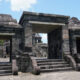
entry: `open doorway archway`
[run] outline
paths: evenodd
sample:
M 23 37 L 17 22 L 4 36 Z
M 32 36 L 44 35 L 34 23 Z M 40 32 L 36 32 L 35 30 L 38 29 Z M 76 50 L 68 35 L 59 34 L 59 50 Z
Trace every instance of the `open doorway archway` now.
M 12 62 L 12 36 L 6 35 L 0 35 L 0 62 Z

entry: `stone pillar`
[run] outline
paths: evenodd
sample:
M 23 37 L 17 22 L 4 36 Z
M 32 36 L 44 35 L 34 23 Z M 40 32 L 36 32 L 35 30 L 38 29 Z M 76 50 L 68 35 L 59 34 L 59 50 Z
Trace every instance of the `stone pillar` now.
M 32 25 L 28 23 L 27 23 L 24 30 L 25 43 L 25 52 L 26 52 L 30 55 L 32 55 Z
M 62 49 L 64 54 L 66 55 L 70 54 L 70 50 L 69 41 L 69 34 L 68 25 L 66 23 L 66 25 L 62 27 L 62 41 L 63 39 L 62 44 Z
M 11 56 L 10 56 L 12 60 L 16 60 L 16 58 L 18 47 L 17 45 L 19 45 L 17 41 L 17 38 L 14 36 L 16 35 L 12 36 L 12 39 L 10 39 L 10 46 L 12 46 L 10 52 L 11 52 Z
M 38 43 L 41 43 L 41 38 L 38 38 Z
M 12 59 L 15 59 L 16 57 L 15 53 L 16 55 L 16 41 L 15 36 L 13 36 L 11 41 L 12 45 L 11 43 L 12 47 L 12 52 L 11 56 L 12 54 Z
M 37 38 L 35 38 L 35 43 L 37 43 Z
M 32 42 L 33 46 L 35 46 L 35 42 L 36 44 L 35 39 L 35 34 L 33 34 L 32 37 Z
M 24 26 L 24 36 L 23 34 L 24 38 L 24 42 L 23 40 L 24 44 L 24 50 L 21 57 L 21 71 L 23 72 L 27 72 L 29 69 L 30 60 L 30 56 L 33 56 L 32 51 L 32 25 L 28 23 L 25 23 Z
M 76 41 L 76 37 L 73 36 L 72 39 L 73 40 L 72 43 L 73 43 L 72 46 L 72 55 L 78 54 L 77 53 L 77 46 Z
M 10 39 L 10 62 L 12 62 L 12 39 Z
M 18 68 L 16 59 L 16 55 L 17 43 L 15 36 L 16 35 L 12 36 L 12 41 L 11 39 L 12 43 L 11 46 L 12 44 L 12 58 L 11 56 L 12 60 L 12 73 L 15 75 L 19 74 L 18 73 Z

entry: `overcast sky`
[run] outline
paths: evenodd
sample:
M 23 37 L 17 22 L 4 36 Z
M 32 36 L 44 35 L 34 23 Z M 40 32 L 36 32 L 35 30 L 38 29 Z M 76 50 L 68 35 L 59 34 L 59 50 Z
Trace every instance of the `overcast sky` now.
M 3 13 L 5 14 L 9 14 L 13 16 L 13 18 L 17 19 L 18 22 L 21 16 L 23 11 L 28 11 L 37 12 L 44 13 L 57 14 L 68 15 L 72 17 L 74 16 L 80 19 L 80 0 L 0 0 L 0 14 L 4 14 Z M 42 37 L 43 35 L 43 41 L 46 42 L 47 42 L 46 39 L 46 35 L 43 34 Z

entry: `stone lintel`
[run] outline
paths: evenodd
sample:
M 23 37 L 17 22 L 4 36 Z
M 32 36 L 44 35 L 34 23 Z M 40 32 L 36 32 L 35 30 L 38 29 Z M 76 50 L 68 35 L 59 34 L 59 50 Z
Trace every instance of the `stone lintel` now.
M 50 22 L 46 22 L 34 21 L 29 21 L 30 24 L 32 24 L 32 29 L 34 33 L 48 33 L 60 27 L 65 26 L 65 24 L 63 23 L 56 23 L 52 22 L 54 23 Z
M 60 23 L 64 23 L 68 24 L 68 19 L 71 17 L 63 15 L 51 14 L 40 13 L 30 12 L 26 12 L 28 11 L 24 12 L 23 13 L 20 19 L 19 24 L 23 25 L 25 21 L 26 21 L 26 22 L 30 20 L 35 21 L 49 22 L 55 22 Z
M 74 27 L 69 27 L 69 29 L 76 30 L 80 30 L 80 26 L 76 27 L 78 26 L 72 26 Z
M 34 21 L 29 21 L 29 23 L 34 24 L 39 24 L 48 25 L 59 26 L 65 26 L 65 24 L 63 23 L 58 23 L 46 22 Z
M 15 35 L 15 33 L 0 33 L 0 36 L 11 36 Z

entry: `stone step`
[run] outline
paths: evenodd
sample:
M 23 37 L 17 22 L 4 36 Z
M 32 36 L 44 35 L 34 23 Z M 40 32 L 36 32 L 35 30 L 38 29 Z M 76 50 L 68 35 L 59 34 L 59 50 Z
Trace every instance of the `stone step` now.
M 0 67 L 3 66 L 7 66 L 5 67 L 11 66 L 13 65 L 0 65 Z
M 8 62 L 0 62 L 0 76 L 5 75 L 11 75 L 12 73 L 12 64 Z
M 74 69 L 71 67 L 65 67 L 63 68 L 59 68 L 47 69 L 40 69 L 40 72 L 50 72 L 63 71 L 70 71 Z
M 12 68 L 12 66 L 0 66 L 0 70 L 11 70 Z
M 40 67 L 40 71 L 43 72 L 50 72 L 63 71 L 69 71 L 74 69 L 71 67 L 70 66 L 64 59 L 53 59 L 39 58 L 35 58 L 37 63 L 38 67 Z
M 33 57 L 37 60 L 42 60 L 47 59 L 47 57 Z
M 63 62 L 65 61 L 61 62 L 43 62 L 37 63 L 38 66 L 43 65 L 52 65 L 57 64 L 55 65 L 60 64 L 67 64 L 67 62 Z
M 44 60 L 40 59 L 37 59 L 37 62 L 60 62 L 65 60 L 59 59 L 42 59 Z
M 12 73 L 1 73 L 0 76 L 5 76 L 14 75 Z
M 54 68 L 66 67 L 69 67 L 71 65 L 67 64 L 62 65 L 64 64 L 59 64 L 57 65 L 43 65 L 39 66 L 41 70 L 42 69 L 46 69 L 45 68 L 49 69 Z
M 11 73 L 12 73 L 12 70 L 0 70 L 0 74 Z
M 0 66 L 12 66 L 12 63 L 6 63 L 2 62 L 1 64 L 0 62 Z
M 26 57 L 30 55 L 30 56 L 34 54 L 32 53 L 24 53 L 20 56 L 26 56 Z

